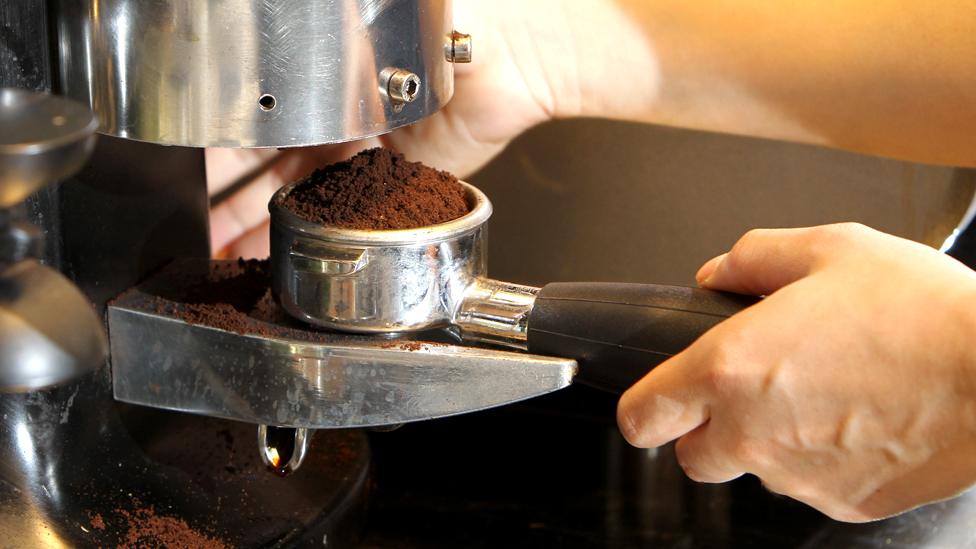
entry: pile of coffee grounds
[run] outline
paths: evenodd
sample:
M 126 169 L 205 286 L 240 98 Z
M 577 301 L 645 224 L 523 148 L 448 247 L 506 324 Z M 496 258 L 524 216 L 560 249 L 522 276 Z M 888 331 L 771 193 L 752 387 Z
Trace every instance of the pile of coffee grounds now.
M 184 520 L 169 516 L 157 515 L 154 508 L 150 507 L 137 507 L 131 510 L 127 509 L 118 509 L 114 511 L 127 521 L 129 527 L 119 547 L 121 549 L 154 548 L 165 547 L 169 549 L 230 549 L 228 545 L 218 539 L 208 536 L 193 529 Z
M 278 198 L 279 205 L 308 221 L 334 227 L 364 230 L 391 230 L 416 228 L 447 222 L 463 216 L 469 211 L 463 187 L 454 175 L 414 162 L 407 161 L 403 156 L 388 149 L 374 148 L 360 153 L 346 161 L 337 163 L 315 171 L 304 179 L 287 194 Z
M 297 327 L 293 328 L 286 325 L 295 323 L 274 301 L 271 293 L 270 264 L 268 260 L 246 260 L 240 259 L 236 262 L 213 263 L 206 278 L 184 289 L 182 295 L 167 298 L 157 297 L 153 305 L 157 313 L 175 317 L 191 324 L 204 325 L 242 334 L 253 334 L 273 337 L 309 339 L 308 332 Z

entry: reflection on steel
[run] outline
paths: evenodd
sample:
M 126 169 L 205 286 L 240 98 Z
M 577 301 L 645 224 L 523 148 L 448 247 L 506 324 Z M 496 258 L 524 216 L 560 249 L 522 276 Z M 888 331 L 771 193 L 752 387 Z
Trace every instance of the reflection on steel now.
M 9 208 L 20 203 L 43 186 L 60 181 L 81 169 L 93 150 L 98 120 L 91 111 L 79 103 L 50 95 L 0 88 L 0 198 L 0 208 Z
M 449 40 L 445 45 L 445 56 L 447 60 L 456 63 L 470 63 L 472 60 L 472 40 L 471 35 L 461 33 L 455 30 L 451 35 Z
M 333 333 L 310 333 L 309 341 L 257 335 L 244 335 L 193 324 L 155 312 L 151 298 L 137 290 L 131 291 L 108 307 L 114 391 L 115 398 L 125 402 L 275 426 L 317 428 L 354 427 L 388 425 L 454 415 L 502 405 L 555 391 L 569 385 L 576 371 L 576 361 L 444 344 L 394 341 Z M 150 283 L 165 285 L 167 275 L 190 269 L 184 264 L 176 264 L 157 275 Z
M 289 475 L 298 469 L 303 462 L 310 446 L 311 437 L 308 428 L 293 428 L 258 425 L 257 438 L 259 453 L 263 464 L 278 475 L 283 477 Z
M 270 202 L 271 236 L 272 289 L 284 309 L 295 318 L 331 329 L 367 333 L 406 332 L 445 327 L 456 330 L 465 341 L 487 343 L 525 350 L 529 317 L 539 288 L 488 279 L 484 226 L 492 214 L 492 204 L 478 188 L 463 182 L 470 211 L 461 218 L 434 226 L 403 230 L 364 231 L 326 227 L 301 219 L 279 205 L 280 197 L 287 194 L 296 184 L 284 186 Z
M 0 392 L 29 391 L 60 384 L 80 376 L 102 365 L 106 355 L 107 347 L 100 320 L 87 299 L 70 281 L 58 272 L 33 260 L 23 260 L 0 273 Z
M 976 194 L 975 192 L 970 204 L 959 223 L 946 238 L 938 250 L 944 253 L 948 253 L 952 251 L 960 235 L 972 229 L 973 222 L 976 217 Z
M 969 548 L 976 547 L 973 525 L 976 521 L 976 490 L 971 490 L 953 499 L 928 505 L 907 513 L 881 521 L 859 524 L 830 523 L 800 546 L 804 549 L 831 547 L 878 549 L 891 547 L 932 548 Z
M 484 224 L 491 215 L 491 204 L 482 193 L 470 185 L 466 185 L 471 211 L 462 218 L 435 226 L 404 230 L 370 231 L 329 228 L 300 219 L 279 205 L 277 198 L 271 200 L 271 246 L 273 290 L 285 310 L 294 317 L 323 327 L 359 332 L 415 331 L 447 326 L 452 323 L 456 308 L 467 288 L 486 273 L 485 249 L 483 240 Z M 279 195 L 290 191 L 292 184 L 279 191 Z
M 278 147 L 347 141 L 390 131 L 435 113 L 453 94 L 453 65 L 444 58 L 444 43 L 453 26 L 450 2 L 443 0 L 412 0 L 359 2 L 326 0 L 56 0 L 53 4 L 59 52 L 59 71 L 64 92 L 90 105 L 102 117 L 104 133 L 151 142 L 191 146 Z M 409 88 L 416 94 L 408 105 L 387 100 L 380 72 L 395 66 L 416 75 L 418 86 Z
M 13 209 L 30 195 L 77 172 L 92 153 L 98 123 L 93 113 L 77 102 L 45 94 L 0 88 L 0 244 L 0 392 L 31 391 L 63 383 L 95 369 L 103 363 L 107 349 L 102 323 L 84 294 L 61 273 L 32 259 L 42 254 L 43 234 L 42 229 L 19 220 Z

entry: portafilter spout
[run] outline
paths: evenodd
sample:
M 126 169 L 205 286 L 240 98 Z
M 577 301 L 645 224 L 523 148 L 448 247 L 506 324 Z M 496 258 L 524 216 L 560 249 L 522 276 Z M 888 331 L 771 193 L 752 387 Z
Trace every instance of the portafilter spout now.
M 271 230 L 272 292 L 288 314 L 311 324 L 335 330 L 364 333 L 404 332 L 446 327 L 463 340 L 520 349 L 535 354 L 573 358 L 579 362 L 578 381 L 616 392 L 625 390 L 656 365 L 687 347 L 714 325 L 755 302 L 757 298 L 693 288 L 647 284 L 593 283 L 552 283 L 540 288 L 488 279 L 485 244 L 486 223 L 492 212 L 490 201 L 478 188 L 464 182 L 469 213 L 450 222 L 407 230 L 354 230 L 323 226 L 301 219 L 281 205 L 296 183 L 280 188 L 270 203 Z

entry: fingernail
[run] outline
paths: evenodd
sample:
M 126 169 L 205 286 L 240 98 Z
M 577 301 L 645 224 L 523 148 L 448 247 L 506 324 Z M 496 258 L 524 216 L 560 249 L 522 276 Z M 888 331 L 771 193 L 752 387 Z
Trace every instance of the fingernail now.
M 726 253 L 715 257 L 706 262 L 698 271 L 696 274 L 696 281 L 700 286 L 707 287 L 710 280 L 720 265 L 728 254 Z
M 627 393 L 625 392 L 618 401 L 617 410 L 616 412 L 618 427 L 623 436 L 631 445 L 636 446 L 635 442 L 639 434 L 636 424 L 632 415 L 629 411 L 624 398 Z

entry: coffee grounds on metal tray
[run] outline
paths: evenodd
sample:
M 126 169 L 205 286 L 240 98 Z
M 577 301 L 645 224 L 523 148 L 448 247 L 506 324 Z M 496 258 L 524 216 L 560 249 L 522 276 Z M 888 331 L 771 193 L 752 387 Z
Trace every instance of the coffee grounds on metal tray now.
M 170 549 L 230 549 L 229 545 L 218 539 L 194 529 L 183 520 L 179 518 L 157 514 L 153 506 L 141 507 L 137 505 L 131 509 L 118 509 L 114 511 L 128 523 L 128 529 L 118 548 L 125 549 L 159 548 L 164 547 Z
M 403 156 L 388 149 L 374 148 L 360 153 L 348 160 L 317 170 L 296 185 L 283 199 L 279 198 L 279 204 L 307 221 L 340 228 L 367 230 L 388 230 L 416 228 L 452 221 L 469 212 L 464 189 L 455 176 L 415 162 L 407 161 Z
M 157 313 L 174 316 L 192 324 L 204 325 L 242 334 L 253 334 L 271 337 L 305 339 L 311 336 L 307 331 L 281 325 L 295 323 L 272 299 L 270 288 L 270 265 L 268 260 L 240 260 L 235 263 L 213 264 L 207 278 L 184 289 L 183 294 L 175 299 L 155 298 L 155 308 Z

